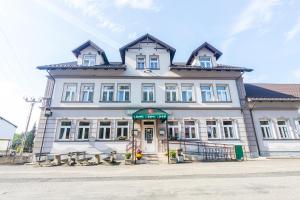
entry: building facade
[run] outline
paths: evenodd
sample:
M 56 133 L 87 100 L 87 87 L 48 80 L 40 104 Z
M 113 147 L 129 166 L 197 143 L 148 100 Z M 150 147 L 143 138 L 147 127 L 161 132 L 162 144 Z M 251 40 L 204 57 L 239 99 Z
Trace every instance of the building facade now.
M 178 63 L 172 61 L 177 50 L 149 34 L 147 34 L 120 48 L 121 62 L 112 62 L 106 56 L 105 51 L 92 42 L 88 41 L 72 51 L 77 60 L 72 62 L 41 66 L 37 69 L 48 71 L 48 76 L 43 111 L 51 111 L 51 116 L 42 111 L 35 141 L 34 152 L 66 153 L 72 151 L 85 151 L 89 153 L 110 152 L 115 149 L 118 153 L 126 153 L 132 136 L 132 129 L 136 130 L 136 139 L 138 146 L 145 153 L 158 153 L 166 151 L 164 144 L 168 133 L 171 140 L 201 141 L 210 143 L 225 144 L 241 144 L 248 155 L 255 157 L 259 155 L 259 139 L 253 121 L 253 115 L 248 103 L 242 75 L 246 72 L 251 72 L 251 69 L 220 64 L 218 60 L 222 53 L 210 44 L 204 43 L 192 52 L 186 62 Z M 151 118 L 133 120 L 133 113 L 138 112 L 152 113 L 165 113 L 169 116 L 167 121 L 159 118 Z M 299 112 L 295 115 L 299 116 Z
M 14 135 L 17 128 L 17 126 L 4 118 L 0 116 L 0 155 L 5 154 L 6 154 L 9 149 Z

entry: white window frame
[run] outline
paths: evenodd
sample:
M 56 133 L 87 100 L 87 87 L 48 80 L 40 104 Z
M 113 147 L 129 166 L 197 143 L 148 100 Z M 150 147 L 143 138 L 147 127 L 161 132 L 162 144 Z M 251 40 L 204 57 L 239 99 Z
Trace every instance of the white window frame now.
M 169 129 L 173 130 L 172 131 L 171 135 L 173 139 L 174 138 L 179 139 L 181 138 L 180 133 L 180 128 L 179 121 L 175 120 L 170 120 L 168 124 L 168 128 Z M 177 124 L 173 125 L 175 124 L 169 124 L 171 122 L 176 122 Z M 176 133 L 175 129 L 177 129 L 178 133 L 176 138 Z M 170 132 L 168 129 L 168 134 L 170 133 Z
M 208 139 L 218 139 L 220 138 L 218 125 L 218 121 L 216 120 L 206 120 L 207 135 Z M 211 137 L 209 137 L 209 129 L 214 130 L 215 130 L 215 135 L 214 135 L 212 130 L 211 134 Z M 208 124 L 208 122 L 215 122 L 215 124 Z
M 99 128 L 98 126 L 97 140 L 111 140 L 112 138 L 112 121 L 104 120 L 100 120 L 98 123 Z M 109 129 L 109 136 L 107 139 L 106 136 L 106 129 Z M 107 125 L 101 125 L 101 122 L 107 122 L 105 123 L 109 122 L 111 124 Z M 100 130 L 103 129 L 103 136 L 104 137 L 100 138 Z
M 104 102 L 113 102 L 114 100 L 115 87 L 114 84 L 102 84 L 101 91 L 101 101 Z M 108 93 L 106 95 L 106 99 L 104 99 L 104 93 Z M 112 87 L 112 89 L 108 89 L 104 87 Z M 110 93 L 112 93 L 112 99 L 110 99 Z
M 184 122 L 184 138 L 187 139 L 197 139 L 197 127 L 196 123 L 197 124 L 195 120 L 186 120 Z M 186 125 L 186 122 L 188 121 L 193 121 L 194 123 L 194 125 Z M 192 137 L 192 129 L 194 128 L 195 137 Z M 190 130 L 188 132 L 188 136 L 190 137 L 186 137 L 187 133 L 186 135 L 186 129 Z
M 142 69 L 140 70 L 146 69 L 146 56 L 144 55 L 140 55 L 136 56 L 136 69 Z M 140 67 L 140 63 L 143 63 L 143 67 Z M 141 61 L 138 59 L 143 59 L 143 62 L 139 62 Z
M 93 102 L 94 90 L 94 84 L 92 83 L 83 83 L 81 84 L 81 88 L 80 101 L 83 102 Z M 87 89 L 84 87 L 88 87 Z M 90 96 L 91 94 L 91 98 L 90 100 Z
M 68 120 L 66 120 L 58 122 L 60 123 L 58 131 L 57 139 L 60 140 L 70 140 L 71 136 L 71 131 L 72 121 Z M 70 125 L 62 125 L 62 123 L 63 123 L 66 122 L 70 123 Z M 69 129 L 69 138 L 66 138 L 67 132 Z M 60 138 L 61 132 L 62 128 L 63 130 L 62 138 Z
M 168 84 L 165 85 L 166 94 L 165 98 L 167 99 L 164 101 L 169 102 L 176 102 L 178 99 L 178 88 L 177 84 L 170 84 L 172 83 Z M 167 87 L 173 87 L 176 89 L 170 89 Z M 170 98 L 168 101 L 168 94 L 169 93 Z M 175 99 L 174 97 L 173 95 L 175 95 Z
M 65 83 L 63 87 L 63 91 L 62 100 L 64 102 L 72 102 L 76 101 L 77 95 L 77 83 Z M 70 95 L 68 97 L 70 98 L 67 98 L 67 92 L 70 92 Z M 70 86 L 76 88 L 71 90 L 70 90 L 69 86 L 70 88 Z
M 235 122 L 232 120 L 223 120 L 222 122 L 223 132 L 223 136 L 225 140 L 228 140 L 237 139 L 237 135 L 236 131 Z M 224 121 L 225 123 L 227 121 L 229 121 L 233 124 L 229 125 L 224 125 Z M 230 128 L 232 131 L 232 138 L 230 135 Z M 226 137 L 226 133 L 225 129 L 226 131 L 227 129 L 228 137 Z
M 296 122 L 296 132 L 295 136 L 299 139 L 300 139 L 300 119 L 296 119 L 295 124 Z
M 199 56 L 199 66 L 203 68 L 212 68 L 212 58 L 209 56 Z M 209 62 L 208 60 L 201 60 L 203 59 L 207 59 L 205 58 L 209 58 Z
M 289 125 L 288 120 L 283 119 L 279 119 L 278 121 L 277 119 L 276 125 L 277 123 L 278 135 L 280 139 L 289 139 L 291 138 L 291 134 L 289 130 Z M 279 125 L 279 122 L 285 122 L 285 124 L 283 125 Z M 283 133 L 281 132 L 282 130 L 283 132 Z
M 272 132 L 272 128 L 270 122 L 270 120 L 260 120 L 259 123 L 260 127 L 261 135 L 263 139 L 274 139 L 273 133 Z M 260 124 L 263 122 L 268 122 L 268 124 Z M 265 132 L 265 137 L 264 135 Z
M 155 84 L 152 83 L 148 84 L 144 83 L 146 84 L 142 84 L 142 102 L 155 102 Z M 149 94 L 153 93 L 152 94 L 153 99 L 152 100 L 150 99 L 151 95 Z M 144 99 L 144 93 L 146 93 L 146 99 Z M 152 89 L 150 90 L 149 88 L 151 87 Z
M 194 85 L 192 84 L 181 84 L 181 101 L 183 102 L 193 102 L 194 100 Z M 187 97 L 186 95 L 187 100 L 185 101 L 184 100 L 183 95 L 184 97 L 183 92 L 186 92 Z M 186 90 L 182 89 L 185 87 L 191 87 L 191 89 Z M 191 100 L 188 100 L 188 97 L 191 97 Z M 191 93 L 190 94 L 190 95 L 187 94 Z
M 229 86 L 228 84 L 216 84 L 216 92 L 218 101 L 223 102 L 229 102 L 231 101 L 231 97 L 230 93 Z M 218 87 L 225 87 L 225 90 L 218 90 Z M 222 99 L 222 97 L 224 97 L 225 95 L 225 99 Z
M 89 137 L 91 129 L 91 122 L 89 121 L 79 121 L 78 124 L 77 132 L 76 136 L 76 140 L 82 141 L 89 140 Z M 88 129 L 88 137 L 86 138 L 84 138 L 86 129 Z M 82 130 L 82 136 L 83 137 L 79 138 L 79 132 L 81 128 Z M 88 125 L 80 125 L 81 122 L 88 123 L 90 124 Z
M 210 102 L 214 101 L 214 96 L 213 85 L 211 84 L 201 84 L 200 87 L 201 92 L 201 96 L 202 102 Z M 210 88 L 209 90 L 205 89 L 204 88 L 204 87 L 208 87 Z M 207 98 L 207 96 L 209 96 L 210 94 L 210 99 Z
M 130 84 L 125 83 L 123 84 L 118 84 L 117 95 L 117 101 L 123 102 L 127 102 L 130 101 L 130 91 L 131 89 Z M 128 86 L 128 89 L 121 89 L 122 86 Z M 120 93 L 121 92 L 123 92 L 124 93 L 122 97 L 124 98 L 121 98 Z M 126 99 L 126 93 L 128 93 L 128 99 Z
M 84 56 L 83 54 L 82 62 L 83 66 L 95 66 L 96 64 L 96 54 L 85 54 Z
M 149 58 L 149 67 L 148 68 L 152 70 L 159 69 L 160 67 L 159 60 L 159 56 L 157 55 L 150 55 Z M 151 66 L 153 65 L 151 64 L 156 65 L 155 67 Z M 151 59 L 156 59 L 156 61 L 154 61 Z
M 129 121 L 119 120 L 121 121 L 116 121 L 116 136 L 117 138 L 122 137 L 126 137 L 127 140 L 129 137 L 129 131 L 130 133 L 129 128 Z M 120 122 L 127 122 L 127 125 L 121 125 L 117 124 Z M 127 136 L 124 136 L 124 129 L 127 128 Z M 121 130 L 121 136 L 118 136 L 118 131 L 119 127 Z

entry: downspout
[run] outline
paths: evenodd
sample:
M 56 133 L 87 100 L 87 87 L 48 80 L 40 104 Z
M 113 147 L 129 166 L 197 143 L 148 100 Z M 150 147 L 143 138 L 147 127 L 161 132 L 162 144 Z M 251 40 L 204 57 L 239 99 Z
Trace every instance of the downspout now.
M 40 161 L 43 148 L 44 140 L 46 131 L 47 123 L 48 125 L 48 120 L 49 116 L 47 114 L 46 119 L 46 120 L 43 133 L 42 141 L 39 155 L 39 163 L 40 165 Z M 55 86 L 55 78 L 53 77 L 49 71 L 48 69 L 47 72 L 53 81 L 53 87 L 52 85 L 50 100 L 52 100 L 54 88 Z M 46 103 L 44 111 L 44 116 L 45 114 L 46 109 L 51 107 L 51 103 L 52 103 L 51 101 L 48 108 L 48 103 Z
M 250 110 L 251 119 L 254 131 L 256 143 L 258 150 L 258 155 L 261 156 L 261 153 L 259 143 L 257 137 L 257 133 L 256 128 L 254 123 L 253 112 L 252 112 L 254 108 L 256 102 L 254 102 L 252 107 L 248 110 Z

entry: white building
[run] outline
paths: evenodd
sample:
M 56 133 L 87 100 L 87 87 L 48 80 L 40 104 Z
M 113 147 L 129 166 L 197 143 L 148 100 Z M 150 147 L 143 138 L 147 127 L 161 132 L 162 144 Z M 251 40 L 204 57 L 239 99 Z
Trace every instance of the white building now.
M 52 115 L 46 118 L 42 112 L 35 141 L 34 153 L 42 152 L 59 153 L 64 153 L 72 151 L 85 151 L 89 153 L 117 151 L 119 153 L 125 153 L 130 143 L 132 128 L 137 129 L 136 143 L 146 153 L 157 153 L 166 151 L 165 142 L 169 131 L 169 140 L 190 141 L 198 141 L 211 143 L 232 144 L 242 144 L 246 153 L 254 156 L 258 156 L 257 143 L 257 138 L 255 133 L 250 111 L 247 106 L 245 90 L 242 77 L 243 73 L 252 71 L 251 69 L 220 64 L 217 59 L 223 54 L 211 45 L 206 42 L 193 51 L 187 62 L 177 63 L 173 62 L 175 49 L 149 34 L 147 34 L 120 48 L 121 62 L 111 62 L 102 49 L 92 42 L 88 41 L 72 51 L 78 60 L 71 62 L 41 66 L 37 68 L 49 72 L 45 95 L 47 101 L 44 108 L 51 109 Z M 167 115 L 168 120 L 164 119 L 163 115 Z M 143 115 L 147 117 L 140 118 Z
M 10 146 L 11 144 L 11 142 L 15 133 L 17 126 L 9 121 L 0 116 L 0 154 L 2 154 L 6 152 Z

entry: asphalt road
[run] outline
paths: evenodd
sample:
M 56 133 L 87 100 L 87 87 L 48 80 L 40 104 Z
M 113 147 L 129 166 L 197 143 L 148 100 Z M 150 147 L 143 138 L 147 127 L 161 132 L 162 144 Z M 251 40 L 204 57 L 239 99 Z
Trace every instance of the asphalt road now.
M 14 199 L 33 200 L 37 199 L 41 200 L 60 199 L 58 200 L 79 199 L 85 200 L 90 199 L 149 199 L 153 200 L 160 199 L 235 199 L 243 200 L 252 199 L 283 199 L 287 200 L 294 199 L 300 199 L 300 159 L 287 159 L 277 160 L 271 160 L 223 163 L 198 163 L 174 165 L 153 165 L 123 166 L 63 167 L 54 167 L 48 168 L 44 167 L 22 166 L 0 166 L 0 200 Z

